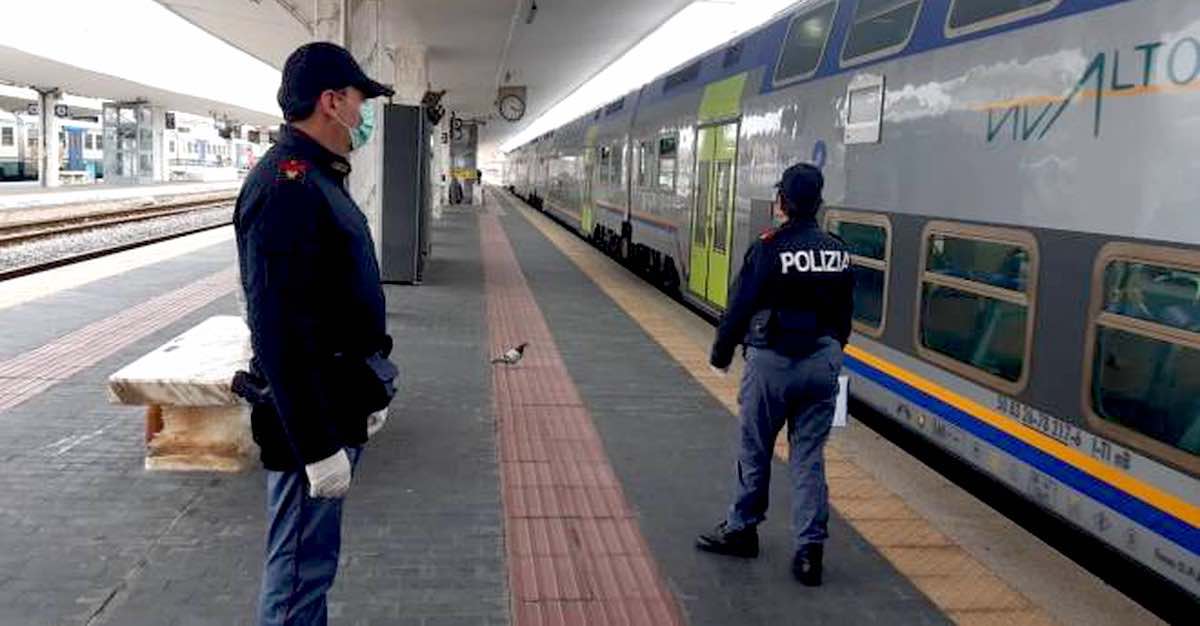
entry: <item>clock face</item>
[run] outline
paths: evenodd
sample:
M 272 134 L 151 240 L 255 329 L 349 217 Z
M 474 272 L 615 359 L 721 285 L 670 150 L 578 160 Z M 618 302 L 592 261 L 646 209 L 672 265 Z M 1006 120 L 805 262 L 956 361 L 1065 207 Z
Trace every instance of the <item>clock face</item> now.
M 510 122 L 515 122 L 521 119 L 525 112 L 525 103 L 520 97 L 515 94 L 508 94 L 501 99 L 499 103 L 499 114 L 506 120 Z

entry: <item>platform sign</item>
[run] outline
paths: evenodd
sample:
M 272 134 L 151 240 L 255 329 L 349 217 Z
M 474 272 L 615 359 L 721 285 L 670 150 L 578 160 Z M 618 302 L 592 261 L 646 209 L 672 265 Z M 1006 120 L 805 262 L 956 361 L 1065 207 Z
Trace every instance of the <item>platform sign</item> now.
M 451 174 L 460 181 L 472 181 L 476 180 L 476 169 L 472 168 L 453 168 Z

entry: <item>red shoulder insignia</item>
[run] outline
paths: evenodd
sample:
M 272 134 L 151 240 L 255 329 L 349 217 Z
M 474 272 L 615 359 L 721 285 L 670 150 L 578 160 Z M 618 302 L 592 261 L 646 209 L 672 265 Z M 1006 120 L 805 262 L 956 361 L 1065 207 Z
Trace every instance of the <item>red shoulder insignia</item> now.
M 778 231 L 778 228 L 769 228 L 760 234 L 759 239 L 762 241 L 769 241 L 775 236 Z
M 279 169 L 279 178 L 284 180 L 295 181 L 302 180 L 310 167 L 307 161 L 294 158 L 280 160 Z

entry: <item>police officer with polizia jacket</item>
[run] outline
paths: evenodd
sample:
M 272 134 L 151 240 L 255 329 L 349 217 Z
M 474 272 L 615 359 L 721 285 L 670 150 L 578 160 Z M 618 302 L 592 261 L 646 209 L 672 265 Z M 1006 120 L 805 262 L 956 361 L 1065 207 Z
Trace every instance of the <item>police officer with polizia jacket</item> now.
M 800 163 L 787 169 L 778 183 L 774 211 L 786 221 L 779 227 L 766 232 L 750 247 L 733 288 L 733 299 L 718 328 L 710 359 L 711 368 L 726 373 L 739 343 L 744 346 L 745 365 L 739 391 L 740 438 L 734 498 L 724 521 L 696 540 L 699 550 L 753 559 L 759 553 L 757 526 L 765 520 L 774 442 L 784 424 L 788 427 L 789 465 L 793 490 L 792 520 L 795 548 L 791 572 L 801 584 L 820 586 L 829 509 L 823 452 L 835 410 L 844 348 L 850 334 L 853 299 L 853 276 L 847 244 L 817 226 L 816 214 L 822 203 L 823 176 L 818 168 Z

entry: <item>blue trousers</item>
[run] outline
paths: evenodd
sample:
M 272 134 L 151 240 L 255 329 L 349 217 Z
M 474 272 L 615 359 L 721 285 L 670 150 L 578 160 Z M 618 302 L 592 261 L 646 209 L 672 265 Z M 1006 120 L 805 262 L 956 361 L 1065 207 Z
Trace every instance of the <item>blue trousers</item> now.
M 838 380 L 843 358 L 840 344 L 832 339 L 822 339 L 818 350 L 805 358 L 793 358 L 765 349 L 747 348 L 745 368 L 739 391 L 741 427 L 734 500 L 727 517 L 727 526 L 733 530 L 754 526 L 766 520 L 774 443 L 779 432 L 786 423 L 790 451 L 788 463 L 793 493 L 792 519 L 795 545 L 823 542 L 828 536 L 827 525 L 829 515 L 828 492 L 825 476 L 824 449 L 831 427 L 838 390 Z
M 326 596 L 334 581 L 340 552 L 342 499 L 311 498 L 308 493 L 308 481 L 303 468 L 295 471 L 267 471 L 267 532 L 266 555 L 259 602 L 259 626 L 326 626 L 328 618 Z M 353 469 L 356 465 L 362 452 L 361 447 L 345 448 Z

